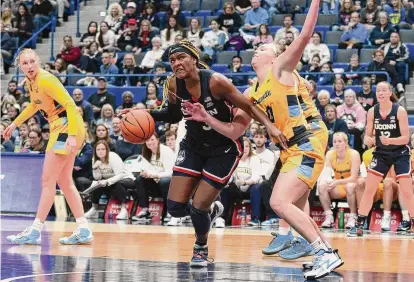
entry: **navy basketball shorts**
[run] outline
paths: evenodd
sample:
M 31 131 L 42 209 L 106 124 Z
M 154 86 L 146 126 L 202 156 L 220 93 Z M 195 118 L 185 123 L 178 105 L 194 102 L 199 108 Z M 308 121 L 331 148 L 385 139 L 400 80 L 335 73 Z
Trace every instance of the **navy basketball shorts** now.
M 238 164 L 243 151 L 243 143 L 238 139 L 231 143 L 226 145 L 220 146 L 197 145 L 184 139 L 180 144 L 180 149 L 178 153 L 175 165 L 173 169 L 173 177 L 178 176 L 193 177 L 202 179 L 217 189 L 221 190 L 227 183 Z
M 385 177 L 392 166 L 394 166 L 394 168 L 397 178 L 407 177 L 411 177 L 411 172 L 412 170 L 410 158 L 411 156 L 410 148 L 407 146 L 393 150 L 382 150 L 379 148 L 374 150 L 373 154 L 373 158 L 371 162 L 369 167 L 368 172 L 372 173 L 385 179 Z

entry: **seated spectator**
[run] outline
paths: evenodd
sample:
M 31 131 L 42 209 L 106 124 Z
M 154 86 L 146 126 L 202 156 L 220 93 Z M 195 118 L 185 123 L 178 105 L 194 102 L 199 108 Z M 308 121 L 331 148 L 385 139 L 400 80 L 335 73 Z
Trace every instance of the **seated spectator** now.
M 318 94 L 317 87 L 318 89 L 316 82 L 312 81 L 309 82 L 312 87 L 312 89 L 310 91 L 310 96 L 312 100 L 317 101 Z
M 162 49 L 166 49 L 175 43 L 175 38 L 178 34 L 183 35 L 183 31 L 182 31 L 180 26 L 177 23 L 177 21 L 175 17 L 171 16 L 168 20 L 168 22 L 167 26 L 161 33 L 161 39 Z
M 54 63 L 54 68 L 50 70 L 50 73 L 54 74 L 61 82 L 64 85 L 66 85 L 67 77 L 67 69 L 65 61 L 61 58 L 57 58 Z
M 133 174 L 125 170 L 124 164 L 121 158 L 115 153 L 109 151 L 109 148 L 105 141 L 100 141 L 94 146 L 93 166 L 92 164 L 93 174 L 93 180 L 98 181 L 101 187 L 91 192 L 92 198 L 92 208 L 84 214 L 86 218 L 99 218 L 98 206 L 100 197 L 105 193 L 110 198 L 112 197 L 121 203 L 121 210 L 115 219 L 120 220 L 127 220 L 129 217 L 126 203 L 127 199 L 127 189 L 135 189 L 134 177 Z
M 354 55 L 351 55 L 349 64 L 345 70 L 345 72 L 350 72 L 350 74 L 344 74 L 344 78 L 348 86 L 349 85 L 361 85 L 361 80 L 364 75 L 359 74 L 356 72 L 361 72 L 366 71 L 366 69 L 360 65 L 359 58 L 360 57 L 356 54 L 352 54 Z
M 99 118 L 100 113 L 103 105 L 109 103 L 114 109 L 115 107 L 115 96 L 112 94 L 108 92 L 106 78 L 102 77 L 98 77 L 98 89 L 96 93 L 93 93 L 90 97 L 89 95 L 88 102 L 92 105 L 93 113 L 94 111 L 94 116 L 96 119 Z
M 89 187 L 91 184 L 90 178 L 91 180 L 93 176 L 92 173 L 92 167 L 93 149 L 90 143 L 84 141 L 83 144 L 75 158 L 74 168 L 72 176 L 76 187 L 78 191 L 82 192 Z
M 108 52 L 104 52 L 102 55 L 102 64 L 100 67 L 100 74 L 102 75 L 106 75 L 108 76 L 107 80 L 108 84 L 113 85 L 117 84 L 116 83 L 116 77 L 112 76 L 111 75 L 120 73 L 119 72 L 118 67 L 114 64 L 112 62 L 112 55 Z
M 333 137 L 336 132 L 342 132 L 346 134 L 347 136 L 349 135 L 349 131 L 347 125 L 345 121 L 341 119 L 337 119 L 337 111 L 335 106 L 331 104 L 329 104 L 325 106 L 325 119 L 324 121 L 327 127 L 329 136 L 328 139 L 328 148 L 332 148 L 333 144 Z
M 99 141 L 105 141 L 108 145 L 111 152 L 115 152 L 116 148 L 115 146 L 115 142 L 110 138 L 110 131 L 108 127 L 104 124 L 98 124 L 95 129 L 95 135 L 94 133 L 95 139 L 91 145 L 95 148 Z
M 243 24 L 240 30 L 239 30 L 242 36 L 246 41 L 246 42 L 250 42 L 254 41 L 254 34 L 257 33 L 257 30 L 261 24 L 267 24 L 268 22 L 269 16 L 267 11 L 261 7 L 259 6 L 261 5 L 260 0 L 251 0 L 252 9 L 251 9 L 246 12 L 246 16 L 244 22 L 244 26 Z
M 233 3 L 229 2 L 228 2 L 224 4 L 223 13 L 219 14 L 218 21 L 220 26 L 223 31 L 228 33 L 229 34 L 235 33 L 239 30 L 242 25 L 242 20 L 240 16 L 235 10 Z M 249 4 L 250 6 L 250 2 L 248 0 Z
M 258 47 L 259 44 L 264 44 L 271 43 L 273 42 L 273 38 L 271 34 L 270 33 L 268 26 L 265 24 L 263 24 L 259 26 L 258 30 L 257 35 L 252 43 L 254 48 Z
M 153 77 L 153 83 L 154 81 L 156 85 L 160 87 L 163 87 L 165 82 L 167 78 L 167 76 L 160 76 L 166 74 L 166 66 L 161 62 L 159 62 L 154 65 L 156 77 Z
M 121 120 L 118 116 L 115 116 L 112 120 L 112 133 L 110 136 L 111 139 L 116 142 L 118 140 L 123 139 L 121 130 L 120 126 Z M 118 155 L 120 154 L 117 151 Z M 125 91 L 128 92 L 130 91 Z
M 249 127 L 246 131 L 245 136 L 248 137 L 251 142 L 253 142 L 253 137 L 256 131 L 259 127 L 259 124 L 257 122 L 253 121 L 252 121 L 249 126 Z
M 164 52 L 163 55 L 161 57 L 161 61 L 164 62 L 169 63 L 169 58 L 168 53 L 169 55 L 169 50 L 172 45 L 170 46 L 166 49 L 164 50 L 163 48 Z M 178 44 L 182 39 L 183 41 L 183 35 L 181 34 L 177 34 L 175 38 L 174 39 L 174 44 Z M 161 43 L 162 45 L 162 40 Z
M 357 94 L 357 99 L 366 112 L 377 103 L 376 93 L 372 90 L 371 83 L 371 78 L 367 77 L 366 77 L 362 79 L 362 90 L 358 93 Z
M 38 130 L 30 130 L 28 137 L 29 141 L 28 153 L 29 152 L 44 154 L 46 150 L 47 145 L 42 139 L 42 135 L 40 129 L 36 129 Z
M 159 90 L 156 84 L 157 83 L 151 82 L 147 85 L 146 90 L 146 96 L 142 101 L 143 104 L 145 104 L 147 109 L 152 109 L 150 110 L 157 108 L 161 103 L 162 102 L 158 99 L 159 95 Z
M 285 15 L 284 18 L 283 24 L 284 26 L 282 28 L 278 29 L 274 37 L 274 39 L 277 43 L 280 40 L 285 38 L 285 35 L 287 31 L 289 31 L 293 33 L 295 39 L 300 34 L 299 30 L 295 27 L 293 26 L 293 22 L 292 15 Z
M 161 47 L 161 41 L 160 37 L 156 36 L 151 39 L 152 44 L 152 48 L 150 51 L 146 52 L 144 57 L 141 63 L 141 68 L 145 68 L 149 71 L 153 69 L 156 62 L 161 61 L 161 58 L 164 52 L 164 51 Z
M 3 115 L 7 115 L 8 111 L 8 108 L 15 105 L 17 102 L 14 96 L 10 95 L 4 95 L 1 100 L 1 115 L 3 118 Z
M 411 25 L 406 22 L 406 11 L 402 4 L 401 0 L 392 0 L 387 4 L 383 5 L 383 7 L 384 11 L 388 14 L 391 24 L 397 29 L 411 29 Z
M 362 143 L 362 136 L 364 132 L 366 121 L 366 112 L 358 102 L 356 98 L 356 95 L 354 91 L 350 89 L 345 91 L 345 95 L 344 103 L 337 107 L 337 115 L 338 119 L 343 119 L 347 124 L 350 134 L 354 135 L 354 149 L 361 153 L 363 152 Z
M 336 5 L 340 4 L 339 3 L 339 1 L 333 0 L 323 0 L 322 5 L 322 9 L 321 13 L 324 14 L 337 14 L 336 9 Z
M 199 49 L 200 49 L 201 45 L 201 40 L 204 34 L 204 32 L 200 23 L 199 19 L 195 18 L 193 18 L 192 20 L 191 18 L 190 27 L 189 29 L 186 33 L 186 39 L 190 41 L 193 45 Z
M 368 71 L 373 71 L 371 72 L 379 71 L 388 73 L 389 76 L 391 80 L 391 83 L 395 88 L 397 84 L 397 75 L 395 67 L 384 60 L 384 51 L 382 50 L 377 50 L 373 52 L 374 56 L 374 60 L 368 66 Z M 384 74 L 372 74 L 371 77 L 372 82 L 376 84 L 383 81 L 387 81 L 387 76 Z
M 122 20 L 121 29 L 119 32 L 125 30 L 127 27 L 128 29 L 128 20 L 133 19 L 136 21 L 137 25 L 141 24 L 140 23 L 140 11 L 137 10 L 137 5 L 135 2 L 131 1 L 127 3 L 127 10 Z
M 16 43 L 12 37 L 4 30 L 4 26 L 3 22 L 0 22 L 0 27 L 1 45 L 1 55 L 0 62 L 2 74 L 7 73 L 8 73 L 9 66 L 4 69 L 5 63 L 4 65 L 3 59 L 12 59 L 13 54 L 12 53 L 12 48 L 16 48 Z
M 331 93 L 330 99 L 330 103 L 336 105 L 334 106 L 338 106 L 341 105 L 344 101 L 345 83 L 343 79 L 341 78 L 336 78 L 333 86 L 333 90 Z
M 305 72 L 310 73 L 314 72 L 316 73 L 320 72 L 320 66 L 319 68 L 320 62 L 321 59 L 320 59 L 319 55 L 314 55 L 313 57 L 305 69 Z M 309 81 L 311 80 L 317 82 L 318 80 L 318 76 L 317 74 L 311 75 L 313 74 L 306 74 L 304 78 Z
M 407 10 L 406 19 L 407 23 L 411 25 L 413 30 L 414 28 L 414 1 L 410 0 L 409 2 L 408 0 L 408 5 L 409 9 Z
M 79 47 L 89 46 L 93 41 L 94 43 L 97 35 L 98 27 L 98 23 L 94 21 L 91 21 L 88 26 L 87 31 L 87 32 L 83 34 L 78 45 Z
M 113 133 L 111 136 L 112 140 L 114 140 L 115 144 L 116 150 L 115 152 L 120 156 L 123 161 L 134 155 L 140 155 L 142 151 L 142 146 L 144 145 L 138 144 L 133 144 L 126 141 L 124 139 L 121 133 L 120 124 L 120 120 L 118 117 L 114 117 L 112 124 Z
M 242 15 L 246 14 L 247 12 L 248 11 L 252 9 L 251 2 L 250 0 L 236 0 L 234 3 L 235 8 L 237 12 L 238 13 Z
M 224 45 L 228 40 L 228 34 L 223 31 L 219 29 L 219 24 L 217 20 L 214 19 L 210 21 L 210 26 L 212 30 L 205 32 L 203 37 L 201 41 L 202 47 L 203 45 L 205 59 L 209 60 L 213 60 L 214 59 L 217 51 L 221 51 L 224 49 Z
M 133 106 L 134 94 L 130 91 L 126 91 L 122 93 L 122 105 L 121 105 L 116 109 L 116 113 L 118 114 L 123 110 L 128 108 L 132 108 Z
M 87 76 L 76 81 L 76 85 L 79 86 L 96 86 L 98 85 L 98 81 L 95 77 L 91 76 L 94 74 L 91 72 L 89 72 L 85 74 L 87 75 Z
M 122 7 L 117 3 L 113 3 L 108 7 L 107 14 L 104 20 L 108 25 L 111 31 L 112 30 L 116 35 L 120 31 L 122 24 L 123 17 L 124 15 Z
M 134 54 L 128 53 L 124 55 L 123 62 L 119 71 L 119 74 L 129 75 L 134 74 L 140 74 L 144 73 L 142 69 L 136 65 Z M 122 86 L 136 86 L 141 77 L 135 76 L 129 76 L 127 77 L 119 77 L 116 79 L 120 82 L 118 84 Z
M 138 44 L 138 34 L 139 32 L 137 28 L 137 23 L 135 19 L 131 19 L 129 20 L 128 21 L 128 28 L 124 29 L 120 34 L 119 39 L 118 37 L 117 44 L 118 48 L 122 51 L 128 52 L 132 52 L 138 55 L 141 51 Z
M 107 51 L 108 52 L 114 52 L 116 48 L 115 46 L 116 42 L 116 37 L 115 33 L 111 30 L 109 29 L 109 25 L 104 20 L 100 25 L 100 29 L 96 36 L 96 42 L 98 43 L 99 49 L 97 49 L 101 52 Z
M 13 96 L 16 100 L 17 103 L 21 104 L 21 100 L 23 96 L 23 95 L 22 91 L 17 88 L 17 81 L 13 80 L 10 80 L 8 84 L 7 95 L 9 95 Z
M 383 12 L 379 12 L 378 17 L 379 21 L 377 22 L 375 27 L 370 34 L 370 36 L 369 40 L 372 45 L 378 47 L 382 45 L 383 44 L 390 42 L 390 39 L 391 33 L 395 31 L 394 28 L 390 22 L 389 24 L 387 13 Z
M 88 122 L 84 121 L 84 126 L 86 134 L 85 139 L 86 142 L 91 144 L 95 141 L 95 137 L 91 131 L 90 126 Z
M 91 44 L 83 48 L 79 66 L 70 65 L 66 68 L 69 75 L 74 74 L 98 73 L 101 65 L 102 65 L 102 53 L 98 50 L 99 46 L 97 42 L 92 42 Z M 78 76 L 69 77 L 69 85 L 73 85 L 77 83 L 80 79 L 82 78 Z M 96 84 L 90 83 L 92 86 Z
M 360 24 L 360 17 L 358 13 L 354 12 L 351 16 L 351 20 L 341 36 L 341 41 L 338 45 L 338 49 L 362 49 L 364 43 L 368 40 L 369 32 L 367 28 L 362 24 Z
M 34 16 L 33 21 L 35 29 L 36 32 L 48 22 L 51 20 L 51 17 L 54 11 L 53 7 L 49 0 L 36 0 L 33 4 L 32 8 L 31 9 L 31 14 Z
M 32 35 L 34 28 L 33 20 L 31 15 L 26 5 L 22 3 L 18 6 L 18 12 L 16 16 L 12 22 L 12 32 L 14 37 L 18 37 L 19 39 L 19 44 L 21 44 L 29 39 Z
M 405 91 L 403 85 L 407 82 L 405 77 L 406 73 L 406 67 L 408 66 L 410 53 L 409 54 L 409 50 L 405 44 L 400 41 L 400 35 L 396 32 L 391 33 L 390 42 L 385 44 L 380 47 L 380 50 L 383 50 L 385 55 L 385 61 L 391 65 L 394 66 L 397 74 L 397 83 L 396 87 L 399 94 L 404 93 Z
M 155 134 L 148 140 L 144 143 L 142 150 L 142 155 L 152 166 L 141 172 L 136 184 L 139 201 L 138 206 L 142 209 L 137 216 L 132 217 L 132 220 L 143 221 L 151 220 L 151 214 L 149 210 L 149 196 L 155 197 L 156 196 L 161 196 L 166 204 L 167 200 L 167 197 L 173 171 L 173 168 L 175 160 L 175 154 L 171 149 L 160 143 L 159 135 Z
M 361 9 L 360 13 L 361 17 L 361 23 L 365 25 L 366 28 L 370 31 L 374 29 L 378 20 L 378 15 L 380 11 L 375 0 L 367 0 L 366 3 L 366 7 Z
M 27 123 L 23 123 L 19 128 L 19 135 L 21 143 L 21 152 L 27 152 L 30 145 L 29 142 L 29 131 L 30 131 L 29 127 Z
M 223 215 L 216 220 L 216 227 L 224 227 L 226 222 L 228 226 L 231 225 L 231 214 L 229 213 L 234 205 L 237 199 L 250 199 L 252 209 L 250 225 L 260 225 L 260 218 L 262 201 L 260 191 L 261 174 L 260 171 L 260 159 L 253 152 L 250 140 L 246 137 L 244 137 L 244 152 L 235 170 L 227 184 L 220 194 L 224 209 Z
M 225 69 L 225 73 L 243 73 L 242 66 L 242 58 L 239 56 L 235 56 L 232 58 L 232 62 L 233 63 L 229 64 L 229 67 L 226 71 Z M 229 79 L 235 86 L 242 86 L 247 85 L 247 79 L 248 77 L 244 75 L 239 75 L 241 76 L 230 76 Z
M 157 14 L 157 11 L 155 7 L 152 3 L 147 3 L 144 8 L 144 12 L 142 18 L 142 20 L 147 20 L 150 22 L 151 26 L 151 31 L 155 34 L 159 34 L 161 25 L 159 17 Z
M 302 61 L 306 64 L 316 55 L 319 55 L 320 59 L 320 66 L 321 66 L 326 63 L 331 61 L 331 57 L 329 49 L 327 45 L 322 42 L 322 34 L 319 32 L 314 32 L 312 36 L 312 43 L 307 44 L 302 57 Z
M 320 72 L 325 74 L 319 74 L 317 84 L 322 85 L 333 85 L 333 84 L 335 80 L 335 76 L 333 72 L 331 63 L 324 63 L 320 69 Z
M 259 127 L 255 132 L 253 136 L 253 140 L 255 147 L 255 151 L 254 149 L 255 154 L 259 157 L 261 166 L 260 173 L 262 180 L 269 180 L 272 173 L 277 160 L 274 153 L 268 149 L 266 147 L 267 140 L 267 136 L 266 131 Z
M 172 0 L 169 7 L 163 17 L 163 23 L 169 23 L 171 17 L 174 17 L 176 20 L 176 25 L 181 26 L 179 27 L 185 28 L 186 26 L 186 18 L 181 9 L 180 8 L 180 2 L 177 0 Z
M 319 198 L 323 208 L 324 209 L 325 219 L 321 226 L 323 228 L 334 228 L 334 220 L 333 213 L 331 209 L 331 201 L 337 199 L 343 199 L 346 197 L 350 210 L 350 215 L 347 223 L 346 228 L 351 228 L 355 226 L 357 207 L 355 189 L 361 162 L 360 159 L 360 154 L 355 150 L 349 148 L 348 141 L 348 136 L 342 132 L 334 133 L 333 142 L 333 149 L 327 152 L 324 170 L 333 171 L 334 173 L 334 179 L 319 179 L 318 186 Z
M 325 118 L 325 106 L 329 104 L 330 102 L 330 98 L 331 94 L 326 90 L 322 90 L 318 92 L 317 99 L 315 103 L 323 119 Z
M 16 103 L 7 107 L 7 117 L 10 121 L 14 121 L 19 114 L 20 110 L 20 105 L 19 105 Z
M 154 36 L 154 32 L 153 34 L 152 29 L 151 23 L 147 20 L 142 20 L 140 28 L 138 34 L 138 45 L 140 49 L 142 52 L 146 52 L 152 48 L 151 41 Z
M 75 66 L 78 66 L 80 61 L 81 53 L 81 49 L 78 47 L 73 46 L 73 41 L 72 36 L 64 36 L 63 41 L 62 47 L 60 50 L 60 52 L 57 57 L 63 59 L 67 66 L 71 64 Z
M 3 10 L 2 11 L 1 20 L 3 23 L 4 27 L 4 31 L 7 32 L 11 32 L 12 30 L 12 20 L 14 20 L 14 16 L 10 7 L 5 7 L 1 9 Z
M 3 136 L 3 132 L 7 127 L 9 125 L 4 122 L 1 122 L 0 125 L 0 137 L 1 141 L 0 150 L 2 152 L 14 152 L 15 148 L 13 147 L 15 147 L 13 142 L 12 139 L 6 140 L 5 140 Z
M 97 120 L 97 124 L 103 124 L 107 126 L 107 128 L 112 128 L 112 119 L 114 118 L 115 114 L 114 110 L 110 104 L 104 104 L 101 110 L 101 115 L 99 119 Z
M 176 141 L 177 139 L 177 133 L 173 131 L 169 130 L 167 132 L 166 130 L 164 137 L 165 135 L 165 145 L 171 149 L 176 154 L 178 153 Z
M 339 19 L 338 26 L 333 26 L 333 28 L 332 28 L 334 31 L 341 30 L 343 31 L 347 29 L 348 26 L 351 21 L 351 15 L 355 10 L 354 6 L 354 2 L 351 0 L 344 0 L 340 8 L 339 15 Z

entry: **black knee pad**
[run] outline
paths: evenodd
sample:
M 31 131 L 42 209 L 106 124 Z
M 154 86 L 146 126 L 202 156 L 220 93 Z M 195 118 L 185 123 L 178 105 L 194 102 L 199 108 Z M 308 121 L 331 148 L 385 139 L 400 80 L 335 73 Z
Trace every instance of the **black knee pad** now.
M 189 215 L 189 204 L 187 203 L 181 203 L 168 199 L 167 202 L 167 210 L 169 214 L 173 217 L 177 217 L 179 218 L 184 217 Z
M 190 213 L 190 214 L 192 221 L 196 234 L 205 234 L 209 232 L 210 230 L 210 226 L 211 220 L 209 211 L 203 211 L 191 206 Z

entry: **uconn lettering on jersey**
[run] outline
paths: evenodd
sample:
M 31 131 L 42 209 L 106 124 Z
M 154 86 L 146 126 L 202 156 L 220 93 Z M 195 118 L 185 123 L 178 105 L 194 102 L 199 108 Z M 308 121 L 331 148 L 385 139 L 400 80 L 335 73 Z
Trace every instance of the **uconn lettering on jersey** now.
M 380 130 L 386 130 L 397 129 L 397 125 L 395 123 L 393 124 L 376 124 L 374 125 L 375 129 Z

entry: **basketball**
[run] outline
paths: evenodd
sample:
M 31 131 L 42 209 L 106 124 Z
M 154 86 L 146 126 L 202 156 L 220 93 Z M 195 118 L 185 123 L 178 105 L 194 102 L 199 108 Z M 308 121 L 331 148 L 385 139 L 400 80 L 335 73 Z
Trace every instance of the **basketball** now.
M 154 120 L 150 114 L 146 111 L 142 110 L 133 110 L 125 114 L 120 123 L 122 135 L 126 141 L 135 144 L 142 144 L 152 136 L 155 130 L 155 124 Z

